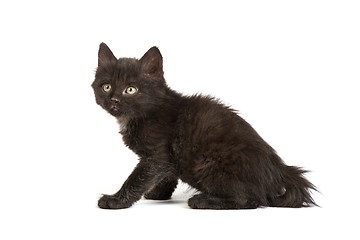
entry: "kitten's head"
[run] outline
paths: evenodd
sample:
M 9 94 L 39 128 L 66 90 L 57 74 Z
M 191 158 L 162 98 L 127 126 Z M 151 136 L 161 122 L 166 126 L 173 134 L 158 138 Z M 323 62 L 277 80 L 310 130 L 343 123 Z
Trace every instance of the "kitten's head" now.
M 98 54 L 98 67 L 95 76 L 95 80 L 92 85 L 94 90 L 97 104 L 98 104 L 115 117 L 141 117 L 160 107 L 160 103 L 165 99 L 167 88 L 163 75 L 162 62 L 162 57 L 160 51 L 155 47 L 150 48 L 141 59 L 129 58 L 124 58 L 116 59 L 111 51 L 106 44 L 101 43 Z

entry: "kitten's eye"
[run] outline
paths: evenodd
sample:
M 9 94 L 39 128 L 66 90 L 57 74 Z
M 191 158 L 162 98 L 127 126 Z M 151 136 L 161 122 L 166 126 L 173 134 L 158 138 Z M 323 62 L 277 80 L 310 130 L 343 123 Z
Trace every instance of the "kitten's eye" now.
M 137 91 L 137 88 L 130 86 L 132 87 L 128 87 L 125 91 L 126 94 L 132 95 L 136 93 L 137 93 L 138 89 Z
M 102 87 L 104 92 L 110 92 L 111 90 L 111 85 L 109 84 L 104 84 Z

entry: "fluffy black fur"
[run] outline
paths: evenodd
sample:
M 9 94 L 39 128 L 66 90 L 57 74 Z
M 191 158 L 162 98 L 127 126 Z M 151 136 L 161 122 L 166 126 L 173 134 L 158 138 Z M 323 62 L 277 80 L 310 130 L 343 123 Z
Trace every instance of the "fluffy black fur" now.
M 118 192 L 113 195 L 103 195 L 98 202 L 98 207 L 106 209 L 115 209 L 128 208 L 142 197 L 161 200 L 169 199 L 176 187 L 179 178 L 200 192 L 188 200 L 190 208 L 199 209 L 250 209 L 262 206 L 287 207 L 300 207 L 316 205 L 310 194 L 311 189 L 316 190 L 313 184 L 304 178 L 305 171 L 300 168 L 286 165 L 276 153 L 245 120 L 238 116 L 233 110 L 211 97 L 199 95 L 184 96 L 170 89 L 167 85 L 163 76 L 162 57 L 158 49 L 154 46 L 140 59 L 121 58 L 117 59 L 106 45 L 101 43 L 98 55 L 98 66 L 93 87 L 97 103 L 117 119 L 121 127 L 120 132 L 126 145 L 139 156 L 140 161 Z

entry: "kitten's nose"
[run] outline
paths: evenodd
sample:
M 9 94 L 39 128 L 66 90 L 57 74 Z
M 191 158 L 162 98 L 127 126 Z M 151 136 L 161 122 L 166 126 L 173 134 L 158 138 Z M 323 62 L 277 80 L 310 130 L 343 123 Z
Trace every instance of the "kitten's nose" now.
M 120 100 L 114 97 L 112 97 L 111 100 L 113 103 L 119 103 L 120 101 Z

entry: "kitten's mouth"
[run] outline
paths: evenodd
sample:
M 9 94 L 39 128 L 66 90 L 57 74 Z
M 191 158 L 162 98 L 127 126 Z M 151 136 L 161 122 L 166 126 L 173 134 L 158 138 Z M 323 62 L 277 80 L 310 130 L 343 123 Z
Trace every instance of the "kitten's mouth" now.
M 117 106 L 113 105 L 113 107 L 112 105 L 110 109 L 114 111 L 119 111 L 119 108 Z
M 120 115 L 120 108 L 119 107 L 115 105 L 111 105 L 109 109 L 109 111 L 112 115 L 116 116 Z

